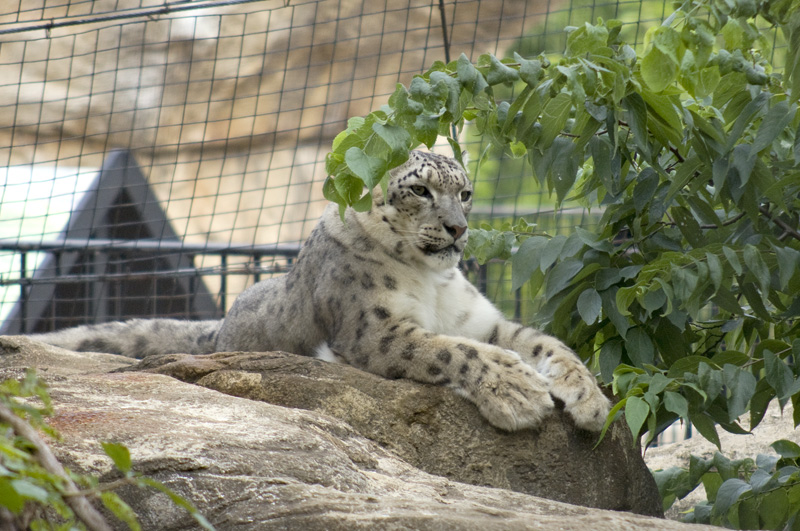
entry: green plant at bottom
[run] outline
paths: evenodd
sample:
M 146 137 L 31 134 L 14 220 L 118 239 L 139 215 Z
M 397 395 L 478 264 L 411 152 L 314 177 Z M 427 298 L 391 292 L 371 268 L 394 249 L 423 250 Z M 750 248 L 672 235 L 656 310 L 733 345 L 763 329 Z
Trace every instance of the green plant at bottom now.
M 121 444 L 106 442 L 101 446 L 123 476 L 120 480 L 102 484 L 95 476 L 76 474 L 64 468 L 55 457 L 40 433 L 55 439 L 59 436 L 45 419 L 54 412 L 46 384 L 30 369 L 22 380 L 8 379 L 0 383 L 0 527 L 37 530 L 54 529 L 62 530 L 83 529 L 98 531 L 112 529 L 104 517 L 89 501 L 98 498 L 106 508 L 132 530 L 139 530 L 140 526 L 134 510 L 113 491 L 125 485 L 154 488 L 164 493 L 178 506 L 188 511 L 201 527 L 213 531 L 213 527 L 191 503 L 158 481 L 141 475 L 133 471 L 129 450 Z
M 778 455 L 759 454 L 755 460 L 748 458 L 732 461 L 718 452 L 708 460 L 693 455 L 690 459 L 689 468 L 674 467 L 664 470 L 655 471 L 654 475 L 666 510 L 678 499 L 683 498 L 702 484 L 706 492 L 707 500 L 695 505 L 687 514 L 683 521 L 717 525 L 739 529 L 785 529 L 794 531 L 800 528 L 800 446 L 789 440 L 777 440 L 771 446 Z

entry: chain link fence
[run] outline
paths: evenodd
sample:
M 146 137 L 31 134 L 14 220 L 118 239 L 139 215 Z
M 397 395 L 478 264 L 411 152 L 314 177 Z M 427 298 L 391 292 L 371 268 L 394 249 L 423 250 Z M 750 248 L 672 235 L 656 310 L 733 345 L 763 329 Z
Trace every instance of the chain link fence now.
M 496 0 L 399 1 L 313 0 L 16 0 L 0 6 L 0 320 L 3 333 L 44 331 L 78 324 L 135 317 L 215 318 L 223 315 L 238 293 L 255 280 L 286 272 L 325 205 L 321 193 L 326 153 L 349 117 L 362 115 L 384 104 L 398 82 L 407 84 L 435 61 L 466 55 L 475 61 L 483 52 L 505 57 L 515 50 L 525 55 L 561 52 L 566 38 L 565 27 L 603 18 L 622 18 L 629 43 L 642 42 L 643 28 L 669 15 L 671 2 L 615 2 Z M 471 224 L 498 223 L 523 216 L 553 234 L 597 221 L 573 204 L 556 213 L 553 202 L 518 161 L 494 161 L 476 173 L 476 204 Z M 525 294 L 510 293 L 508 271 L 500 264 L 469 273 L 509 315 L 526 321 L 535 307 Z M 481 139 L 466 129 L 461 141 L 472 154 L 482 153 Z

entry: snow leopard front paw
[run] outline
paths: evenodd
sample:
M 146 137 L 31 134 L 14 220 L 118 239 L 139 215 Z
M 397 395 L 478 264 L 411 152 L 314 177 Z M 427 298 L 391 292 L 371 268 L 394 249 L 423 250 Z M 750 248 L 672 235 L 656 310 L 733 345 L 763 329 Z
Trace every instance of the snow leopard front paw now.
M 578 394 L 575 400 L 567 405 L 565 402 L 565 409 L 573 418 L 577 426 L 584 429 L 592 431 L 600 431 L 603 427 L 610 409 L 610 402 L 593 381 L 585 386 Z
M 550 393 L 555 397 L 563 401 L 565 411 L 573 417 L 576 425 L 580 428 L 592 431 L 600 431 L 603 427 L 610 409 L 610 402 L 598 386 L 595 378 L 581 362 L 570 353 L 561 360 L 554 361 L 548 375 L 551 379 Z
M 554 404 L 549 392 L 547 381 L 540 375 L 522 361 L 516 361 L 499 367 L 497 371 L 490 369 L 477 383 L 477 388 L 474 394 L 474 400 L 480 412 L 492 425 L 507 431 L 515 431 L 539 425 L 543 419 L 552 413 Z

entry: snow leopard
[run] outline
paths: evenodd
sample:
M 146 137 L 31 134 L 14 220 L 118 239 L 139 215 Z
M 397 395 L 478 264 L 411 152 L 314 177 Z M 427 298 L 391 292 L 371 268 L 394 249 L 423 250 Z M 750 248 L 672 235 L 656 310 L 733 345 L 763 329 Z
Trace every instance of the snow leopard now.
M 556 338 L 504 318 L 500 311 L 469 282 L 458 267 L 468 238 L 467 217 L 472 207 L 473 185 L 461 165 L 452 158 L 424 151 L 411 151 L 408 161 L 390 172 L 386 191 L 375 188 L 372 209 L 361 213 L 349 207 L 341 217 L 338 205 L 329 204 L 288 274 L 255 283 L 240 294 L 225 317 L 218 321 L 184 321 L 169 319 L 142 319 L 85 326 L 32 336 L 40 341 L 73 350 L 116 353 L 137 358 L 168 353 L 203 354 L 236 351 L 282 351 L 342 362 L 389 379 L 402 378 L 449 387 L 475 404 L 487 421 L 502 430 L 514 431 L 537 426 L 554 411 L 556 398 L 580 429 L 600 431 L 609 411 L 609 402 L 592 374 L 576 354 Z

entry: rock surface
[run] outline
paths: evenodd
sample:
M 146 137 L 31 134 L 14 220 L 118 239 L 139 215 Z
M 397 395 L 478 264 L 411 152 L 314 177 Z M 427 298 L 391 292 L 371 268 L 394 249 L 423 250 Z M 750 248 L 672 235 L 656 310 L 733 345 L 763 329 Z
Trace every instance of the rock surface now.
M 315 411 L 343 420 L 360 434 L 384 447 L 410 464 L 427 472 L 470 484 L 497 487 L 580 505 L 661 516 L 661 503 L 652 477 L 633 444 L 629 430 L 619 422 L 595 450 L 597 435 L 577 429 L 564 413 L 554 416 L 539 429 L 510 434 L 492 427 L 483 419 L 474 406 L 448 389 L 404 380 L 388 380 L 345 365 L 327 363 L 307 357 L 278 352 L 264 353 L 219 353 L 206 356 L 175 355 L 153 356 L 126 370 L 146 370 L 171 376 L 228 394 L 278 405 Z
M 96 473 L 105 481 L 117 477 L 99 445 L 103 440 L 123 443 L 131 450 L 135 469 L 163 482 L 191 500 L 218 529 L 614 529 L 689 529 L 683 524 L 626 513 L 580 507 L 503 489 L 475 486 L 423 472 L 395 454 L 401 451 L 423 463 L 435 437 L 452 437 L 449 423 L 471 407 L 438 389 L 400 381 L 390 382 L 363 376 L 361 384 L 350 367 L 328 366 L 282 354 L 227 354 L 208 359 L 178 357 L 156 369 L 192 376 L 200 385 L 193 385 L 162 374 L 127 370 L 135 361 L 110 355 L 69 352 L 18 337 L 4 337 L 0 339 L 0 378 L 20 376 L 26 367 L 36 367 L 50 385 L 56 413 L 51 422 L 64 438 L 53 446 L 58 456 L 75 471 Z M 201 384 L 232 387 L 238 378 L 240 389 L 258 390 L 257 381 L 277 387 L 280 372 L 296 375 L 283 381 L 287 396 L 308 395 L 315 386 L 299 387 L 302 380 L 316 381 L 316 400 L 322 404 L 327 395 L 355 425 L 348 424 L 320 406 L 311 411 L 240 398 L 205 388 Z M 120 493 L 141 516 L 144 529 L 193 529 L 193 521 L 160 493 L 127 488 Z M 532 433 L 509 436 L 492 430 L 471 412 L 460 440 L 450 445 L 454 456 L 463 455 L 456 447 L 471 449 L 468 434 L 491 437 L 485 441 L 536 436 Z M 538 434 L 538 442 L 561 434 L 564 449 L 581 439 L 557 416 Z M 378 413 L 385 426 L 375 432 L 384 437 L 385 449 L 359 432 L 377 421 Z M 417 421 L 393 428 L 387 418 L 399 422 L 403 411 L 417 411 Z M 417 446 L 395 440 L 404 429 L 417 439 Z M 588 472 L 569 479 L 575 483 L 588 483 Z M 609 490 L 605 481 L 592 486 L 593 490 Z M 379 403 L 380 390 L 394 400 Z M 501 444 L 494 453 L 507 452 Z M 431 435 L 436 423 L 444 423 Z

